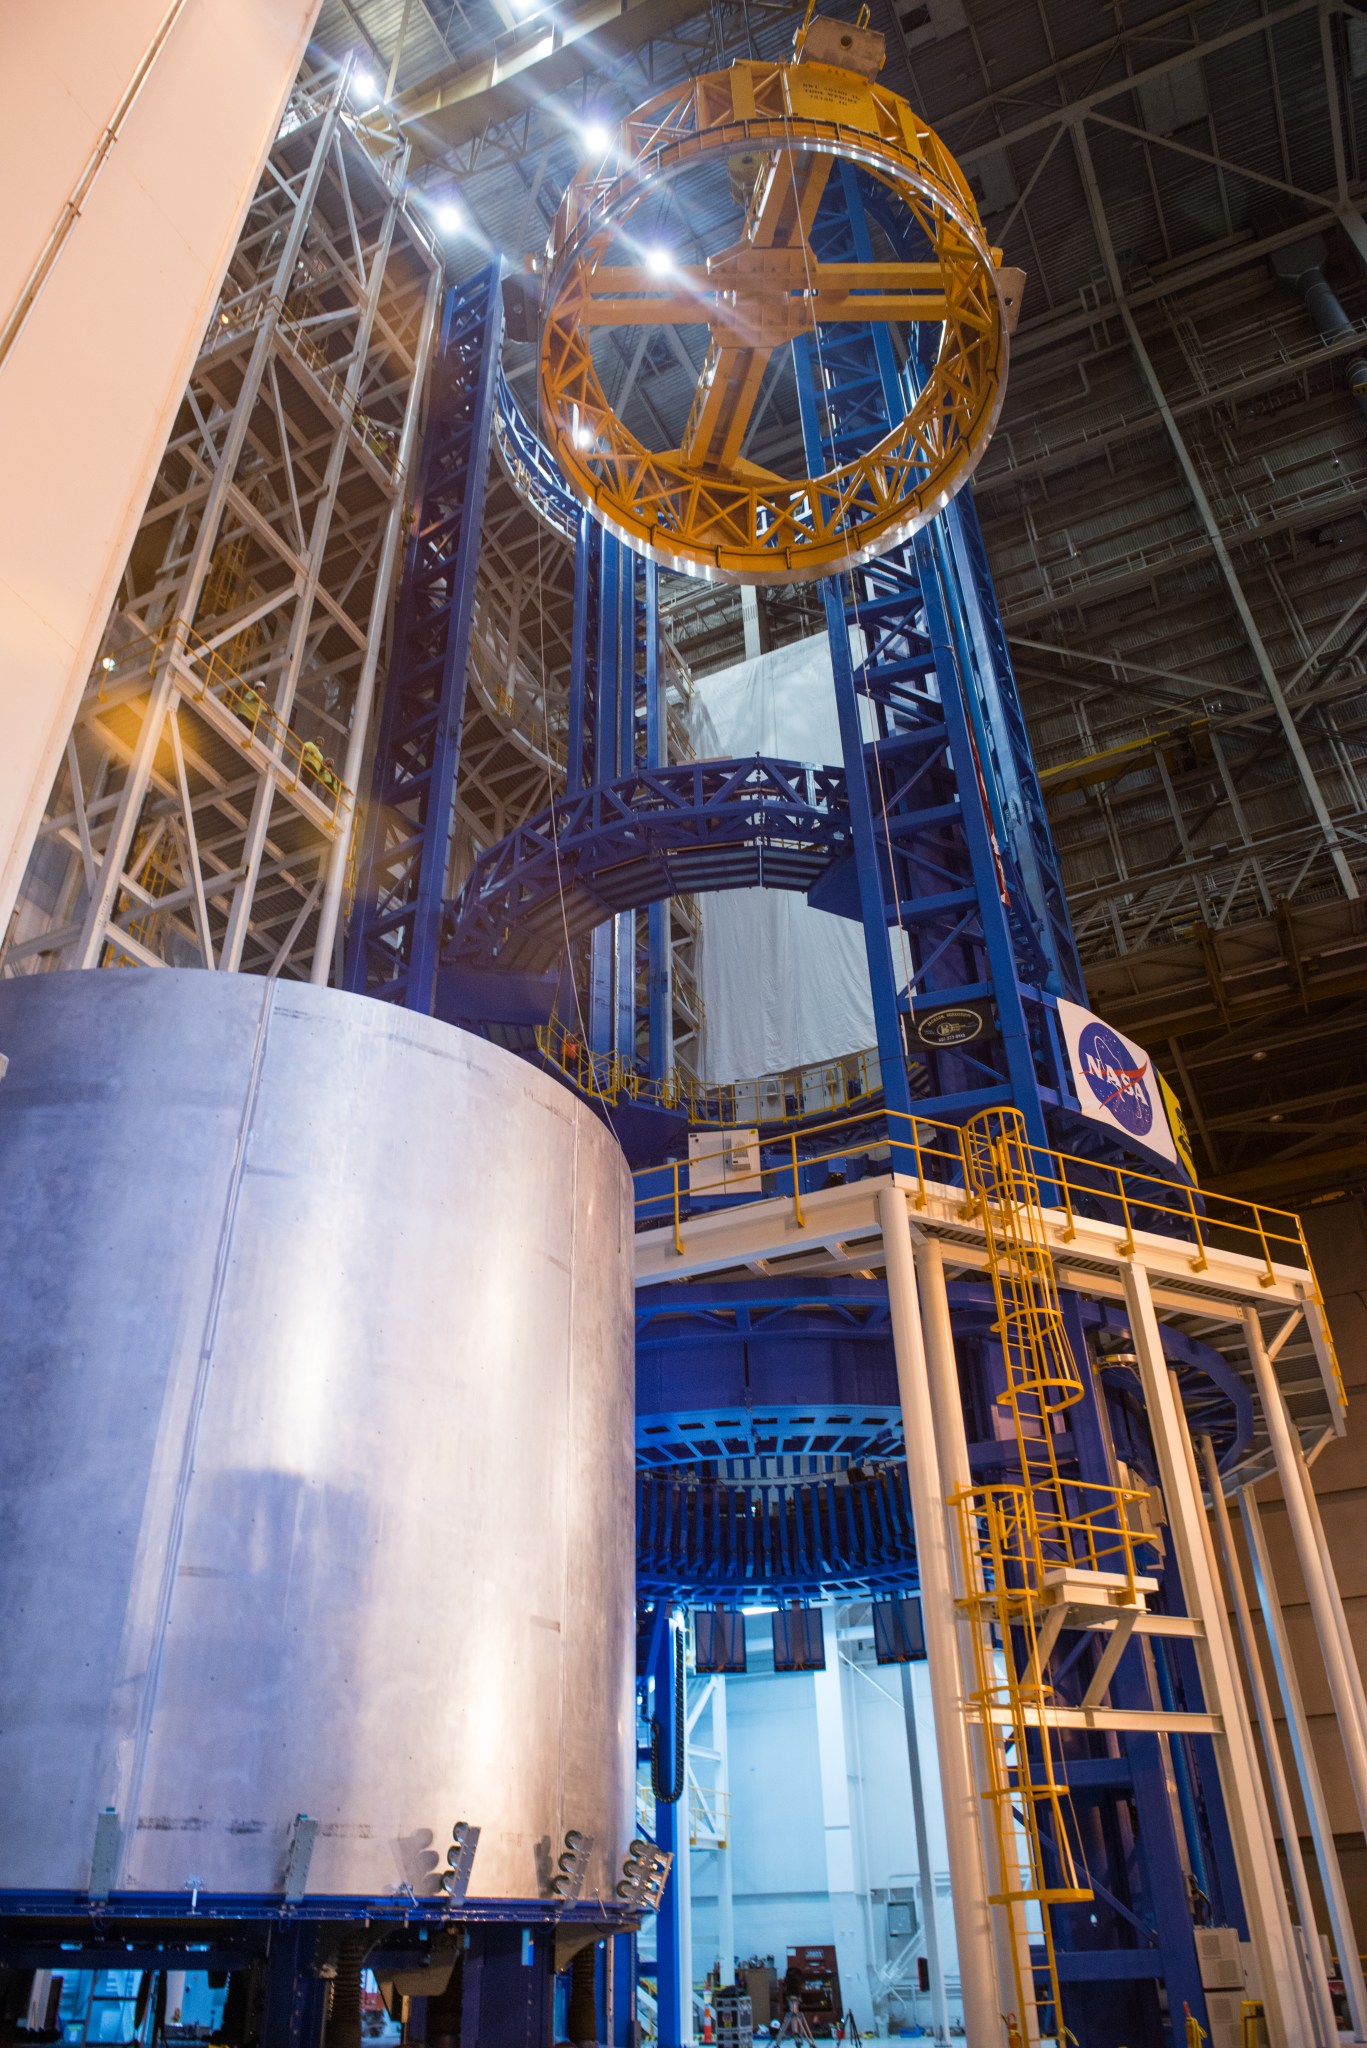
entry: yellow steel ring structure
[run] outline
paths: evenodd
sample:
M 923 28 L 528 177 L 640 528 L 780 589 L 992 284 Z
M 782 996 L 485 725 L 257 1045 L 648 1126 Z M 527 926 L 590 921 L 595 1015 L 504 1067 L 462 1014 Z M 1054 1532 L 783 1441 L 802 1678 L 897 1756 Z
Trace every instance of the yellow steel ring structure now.
M 951 154 L 904 100 L 860 74 L 817 62 L 743 62 L 655 96 L 626 119 L 607 158 L 612 173 L 586 165 L 569 185 L 552 228 L 545 263 L 539 370 L 542 432 L 571 489 L 605 526 L 652 560 L 714 580 L 761 585 L 807 581 L 877 557 L 933 516 L 967 479 L 990 438 L 1002 403 L 1007 363 L 1008 306 L 971 192 Z M 742 444 L 773 351 L 830 321 L 939 322 L 937 359 L 905 416 L 873 446 L 821 476 L 786 478 L 743 457 Z M 712 329 L 707 355 L 680 446 L 660 453 L 645 446 L 615 413 L 591 355 L 594 331 L 603 327 L 703 323 Z M 631 251 L 630 218 L 664 182 L 709 159 L 739 157 L 759 165 L 740 240 L 699 266 L 661 271 L 640 260 L 611 260 L 615 243 Z M 886 186 L 919 222 L 934 258 L 926 262 L 820 263 L 810 246 L 810 227 L 836 161 L 852 161 Z

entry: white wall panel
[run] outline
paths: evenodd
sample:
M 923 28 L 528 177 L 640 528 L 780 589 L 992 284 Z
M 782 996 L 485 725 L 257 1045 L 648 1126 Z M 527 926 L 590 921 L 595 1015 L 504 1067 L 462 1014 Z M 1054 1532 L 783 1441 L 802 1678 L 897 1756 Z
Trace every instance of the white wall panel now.
M 317 0 L 66 0 L 0 9 L 0 61 L 9 92 L 0 137 L 0 188 L 6 192 L 6 227 L 0 242 L 0 332 L 6 328 L 147 53 L 171 15 L 170 29 L 42 281 L 30 313 L 0 363 L 0 927 L 7 920 L 95 647 L 247 203 L 303 55 Z

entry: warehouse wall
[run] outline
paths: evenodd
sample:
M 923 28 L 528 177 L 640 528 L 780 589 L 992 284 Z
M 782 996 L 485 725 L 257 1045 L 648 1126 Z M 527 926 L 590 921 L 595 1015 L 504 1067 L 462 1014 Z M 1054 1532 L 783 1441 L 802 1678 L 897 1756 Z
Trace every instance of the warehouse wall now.
M 6 233 L 0 240 L 0 730 L 0 930 L 7 924 L 29 851 L 142 508 L 258 174 L 304 52 L 319 0 L 53 0 L 0 10 L 0 63 L 9 89 L 0 138 L 0 188 L 6 193 Z

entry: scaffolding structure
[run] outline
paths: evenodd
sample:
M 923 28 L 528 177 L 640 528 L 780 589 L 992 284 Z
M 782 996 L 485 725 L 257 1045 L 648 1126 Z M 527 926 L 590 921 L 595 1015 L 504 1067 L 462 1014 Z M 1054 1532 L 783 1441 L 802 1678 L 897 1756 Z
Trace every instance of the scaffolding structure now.
M 73 965 L 195 966 L 328 980 L 345 910 L 355 806 L 380 664 L 443 267 L 429 228 L 405 198 L 409 144 L 388 120 L 358 113 L 347 67 L 327 84 L 297 86 L 260 179 L 163 459 L 109 620 L 7 938 L 0 970 L 11 975 Z

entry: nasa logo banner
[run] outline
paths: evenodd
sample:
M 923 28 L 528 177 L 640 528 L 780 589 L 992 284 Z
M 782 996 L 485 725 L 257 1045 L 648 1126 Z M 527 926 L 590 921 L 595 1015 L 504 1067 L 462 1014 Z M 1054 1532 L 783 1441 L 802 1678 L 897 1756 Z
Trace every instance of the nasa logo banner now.
M 1082 1113 L 1176 1165 L 1179 1158 L 1163 1100 L 1160 1079 L 1147 1053 L 1110 1025 L 1079 1006 L 1060 998 L 1057 1005 L 1072 1069 L 1074 1085 Z

